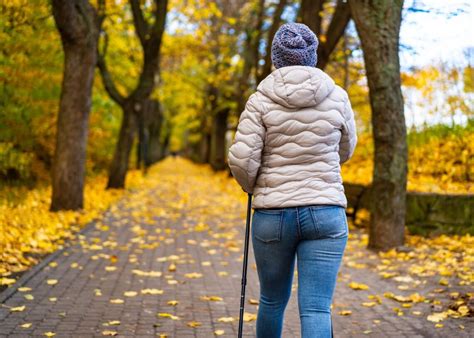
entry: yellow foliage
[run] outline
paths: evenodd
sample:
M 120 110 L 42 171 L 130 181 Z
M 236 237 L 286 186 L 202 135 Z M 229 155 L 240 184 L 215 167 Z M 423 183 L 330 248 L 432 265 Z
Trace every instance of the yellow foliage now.
M 407 187 L 409 191 L 415 191 L 445 193 L 474 193 L 474 185 L 472 181 L 474 175 L 474 134 L 468 133 L 462 137 L 455 135 L 429 140 L 426 144 L 409 147 L 408 170 L 408 180 Z M 342 165 L 342 175 L 345 182 L 363 184 L 370 184 L 372 179 L 373 165 L 373 143 L 370 134 L 365 133 L 360 135 L 354 155 L 348 163 Z
M 76 233 L 88 223 L 95 219 L 100 219 L 100 215 L 112 204 L 118 200 L 127 191 L 115 190 L 105 190 L 106 182 L 106 177 L 102 176 L 87 180 L 85 188 L 85 208 L 80 211 L 67 211 L 53 212 L 49 211 L 51 187 L 43 187 L 29 191 L 22 188 L 10 187 L 2 189 L 2 194 L 15 196 L 23 194 L 21 202 L 14 204 L 6 200 L 0 200 L 0 276 L 6 277 L 14 272 L 21 272 L 38 263 L 38 257 L 52 252 L 62 247 L 65 241 L 76 238 Z M 139 171 L 131 171 L 127 178 L 127 185 L 131 188 L 138 186 L 144 179 Z M 10 279 L 1 279 L 0 284 L 11 284 Z

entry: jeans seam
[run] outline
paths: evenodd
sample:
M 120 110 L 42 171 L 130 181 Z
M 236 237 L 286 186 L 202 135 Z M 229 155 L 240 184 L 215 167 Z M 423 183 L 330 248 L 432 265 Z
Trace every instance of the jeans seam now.
M 299 210 L 300 209 L 296 208 L 296 220 L 297 236 L 299 241 L 302 238 L 301 233 L 299 218 Z
M 309 209 L 310 215 L 313 221 L 314 226 L 317 237 L 318 236 L 320 235 L 319 226 L 318 222 L 317 222 L 315 217 L 314 216 L 312 209 Z

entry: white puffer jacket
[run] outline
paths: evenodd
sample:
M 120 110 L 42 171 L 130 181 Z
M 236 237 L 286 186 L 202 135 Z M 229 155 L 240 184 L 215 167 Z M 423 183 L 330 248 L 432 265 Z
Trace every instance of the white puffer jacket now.
M 357 141 L 353 111 L 346 91 L 334 83 L 330 76 L 318 68 L 303 66 L 290 66 L 276 69 L 258 85 L 256 92 L 250 96 L 240 117 L 234 141 L 229 150 L 228 161 L 232 174 L 245 191 L 254 194 L 252 208 L 272 208 L 324 204 L 340 205 L 347 208 L 347 201 L 342 183 L 340 164 L 348 160 L 353 154 Z

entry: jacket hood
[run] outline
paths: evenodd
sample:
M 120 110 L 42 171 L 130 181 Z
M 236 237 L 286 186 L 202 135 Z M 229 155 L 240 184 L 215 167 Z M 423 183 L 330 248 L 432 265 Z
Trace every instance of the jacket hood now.
M 326 98 L 333 90 L 335 86 L 334 80 L 323 71 L 315 67 L 303 66 L 298 65 L 296 66 L 289 66 L 276 69 L 258 84 L 257 90 L 275 102 L 289 108 L 300 108 L 314 106 L 318 104 Z

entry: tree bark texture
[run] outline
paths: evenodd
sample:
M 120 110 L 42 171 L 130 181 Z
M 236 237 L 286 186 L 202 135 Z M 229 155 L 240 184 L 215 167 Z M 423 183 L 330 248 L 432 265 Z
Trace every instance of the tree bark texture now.
M 229 113 L 229 109 L 227 108 L 220 111 L 214 116 L 211 136 L 210 153 L 210 164 L 214 170 L 223 170 L 227 168 L 226 155 L 226 138 L 225 138 L 227 130 L 227 120 Z
M 162 151 L 162 145 L 160 144 L 161 136 L 161 126 L 163 118 L 159 106 L 159 101 L 149 99 L 145 101 L 145 105 L 141 111 L 137 112 L 138 124 L 138 135 L 136 167 L 143 170 L 146 172 L 149 166 L 153 163 L 159 161 Z M 152 161 L 152 154 L 155 159 Z
M 126 102 L 123 108 L 123 115 L 118 139 L 109 171 L 108 183 L 107 184 L 107 189 L 112 188 L 119 189 L 125 187 L 126 174 L 128 170 L 129 160 L 130 154 L 137 129 L 137 122 L 138 120 L 136 116 L 135 109 L 137 108 L 133 102 Z
M 376 250 L 386 250 L 403 244 L 406 207 L 407 157 L 406 129 L 404 113 L 404 106 L 401 88 L 399 57 L 399 35 L 403 0 L 388 1 L 378 0 L 349 0 L 351 11 L 362 46 L 369 90 L 374 141 L 374 165 L 369 247 Z
M 305 24 L 318 36 L 320 35 L 321 31 L 321 23 L 322 19 L 321 14 L 325 0 L 301 0 L 300 8 L 298 13 L 298 17 L 299 21 Z
M 149 140 L 148 152 L 145 158 L 145 165 L 148 167 L 162 159 L 164 157 L 166 146 L 166 142 L 161 142 L 162 136 L 162 129 L 164 118 L 162 112 L 161 107 L 158 101 L 153 100 L 152 110 L 150 112 L 151 114 L 148 126 Z
M 95 65 L 96 65 L 96 50 L 99 34 L 97 13 L 87 0 L 53 0 L 52 5 L 55 22 L 60 34 L 64 52 L 64 69 L 57 124 L 56 143 L 52 171 L 52 198 L 50 208 L 53 211 L 68 209 L 73 210 L 83 208 L 83 197 L 89 112 L 91 108 L 91 99 Z

